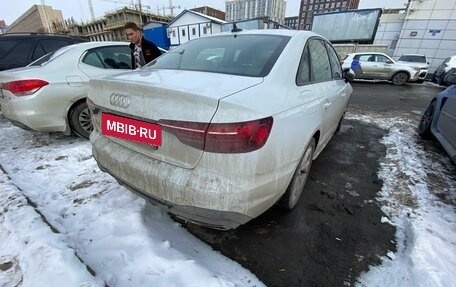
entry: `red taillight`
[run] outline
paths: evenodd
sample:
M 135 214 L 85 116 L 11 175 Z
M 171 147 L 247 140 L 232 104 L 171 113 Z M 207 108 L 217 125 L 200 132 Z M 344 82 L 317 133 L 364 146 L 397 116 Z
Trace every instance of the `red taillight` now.
M 273 118 L 269 117 L 263 119 L 245 122 L 233 123 L 208 123 L 162 120 L 159 121 L 164 131 L 173 134 L 183 143 L 208 152 L 221 153 L 241 153 L 253 151 L 262 148 L 267 140 L 273 125 Z
M 14 95 L 19 96 L 30 95 L 34 93 L 44 86 L 48 85 L 49 83 L 45 81 L 37 79 L 32 79 L 28 80 L 21 80 L 3 83 L 1 84 L 2 89 L 7 90 L 14 94 Z
M 165 120 L 160 120 L 159 123 L 162 127 L 162 130 L 170 133 L 174 135 L 183 143 L 199 149 L 204 149 L 204 144 L 208 123 L 194 122 L 181 121 Z

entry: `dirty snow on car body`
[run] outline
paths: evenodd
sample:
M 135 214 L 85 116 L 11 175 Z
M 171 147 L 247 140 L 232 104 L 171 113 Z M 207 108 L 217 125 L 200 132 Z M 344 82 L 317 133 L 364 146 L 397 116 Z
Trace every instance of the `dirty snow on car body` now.
M 8 176 L 0 174 L 0 286 L 9 286 L 111 286 L 264 286 L 256 277 L 236 263 L 222 256 L 194 237 L 164 213 L 119 185 L 109 176 L 99 171 L 92 157 L 89 141 L 55 134 L 42 134 L 25 131 L 10 125 L 0 113 L 0 162 Z M 393 115 L 350 112 L 346 117 L 377 125 L 388 131 L 382 142 L 386 147 L 386 157 L 380 160 L 379 176 L 384 183 L 377 199 L 388 217 L 378 218 L 379 222 L 397 226 L 397 253 L 389 252 L 381 266 L 373 267 L 359 278 L 359 286 L 455 286 L 456 278 L 456 175 L 455 167 L 444 154 L 416 136 L 414 121 Z M 45 224 L 41 215 L 59 232 L 54 232 Z M 97 275 L 91 275 L 88 268 Z
M 0 128 L 2 132 L 0 139 L 0 162 L 10 179 L 3 175 L 0 179 L 0 232 L 0 286 L 16 286 L 15 282 L 23 281 L 21 286 L 104 286 L 104 282 L 111 286 L 264 286 L 257 278 L 238 264 L 221 255 L 194 237 L 160 210 L 118 185 L 116 181 L 99 170 L 91 155 L 90 143 L 85 140 L 54 134 L 41 134 L 22 130 L 11 126 L 0 113 Z M 37 209 L 59 233 L 53 233 L 30 204 L 36 204 Z M 95 277 L 89 274 L 84 264 L 96 273 Z
M 397 253 L 389 252 L 387 257 L 383 258 L 383 264 L 377 267 L 373 267 L 359 278 L 360 286 L 456 286 L 456 216 L 455 212 L 456 200 L 456 168 L 442 151 L 424 151 L 423 147 L 425 143 L 417 135 L 415 121 L 390 115 L 379 115 L 350 113 L 347 118 L 358 120 L 376 125 L 389 131 L 382 141 L 386 148 L 386 157 L 380 161 L 379 177 L 384 183 L 378 199 L 387 217 L 379 219 L 382 223 L 395 225 L 397 229 Z

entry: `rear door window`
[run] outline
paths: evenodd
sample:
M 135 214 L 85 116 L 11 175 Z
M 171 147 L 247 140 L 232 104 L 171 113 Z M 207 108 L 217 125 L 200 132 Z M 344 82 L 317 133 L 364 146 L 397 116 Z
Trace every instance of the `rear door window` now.
M 36 46 L 32 56 L 32 60 L 34 60 L 38 59 L 44 55 L 46 54 L 46 53 L 43 47 L 39 41 L 38 44 Z
M 21 40 L 17 40 L 3 39 L 0 42 L 0 59 L 2 59 L 6 57 L 13 49 L 16 45 L 17 46 L 20 41 Z
M 305 84 L 310 82 L 310 68 L 309 57 L 308 46 L 306 45 L 303 52 L 298 70 L 298 71 L 296 79 L 296 84 L 299 86 L 305 85 Z
M 128 46 L 110 46 L 106 47 L 102 47 L 91 49 L 86 53 L 82 60 L 82 63 L 96 67 L 104 69 L 131 69 L 131 55 L 130 50 Z
M 332 75 L 330 62 L 326 48 L 321 40 L 311 40 L 309 43 L 309 49 L 311 69 L 312 73 L 311 74 L 311 78 L 313 82 L 317 82 L 328 81 L 332 79 Z
M 330 61 L 331 68 L 332 72 L 332 75 L 334 79 L 342 79 L 342 71 L 339 58 L 333 47 L 328 43 L 325 43 L 326 45 Z
M 361 55 L 357 56 L 358 60 L 362 62 L 366 62 L 371 61 L 371 58 L 373 62 L 374 60 L 374 56 L 369 54 L 365 54 L 367 55 Z
M 0 43 L 0 59 L 6 63 L 15 65 L 15 67 L 23 66 L 28 63 L 29 54 L 34 42 L 32 39 L 23 39 L 19 40 L 2 40 Z
M 387 62 L 391 60 L 386 57 L 382 55 L 376 55 L 376 62 L 386 63 Z

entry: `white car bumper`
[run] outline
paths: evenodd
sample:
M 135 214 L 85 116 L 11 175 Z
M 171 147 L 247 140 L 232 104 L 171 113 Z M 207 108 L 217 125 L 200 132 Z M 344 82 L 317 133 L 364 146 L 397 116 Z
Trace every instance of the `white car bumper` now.
M 252 176 L 250 171 L 244 172 L 250 176 L 230 178 L 223 174 L 217 174 L 217 167 L 214 166 L 210 169 L 199 168 L 187 169 L 153 159 L 137 152 L 126 148 L 93 130 L 90 137 L 93 150 L 93 155 L 102 170 L 107 171 L 121 183 L 138 193 L 152 200 L 166 210 L 184 219 L 215 228 L 226 229 L 234 228 L 256 217 L 272 206 L 281 196 L 288 185 L 294 170 L 292 165 L 265 174 Z

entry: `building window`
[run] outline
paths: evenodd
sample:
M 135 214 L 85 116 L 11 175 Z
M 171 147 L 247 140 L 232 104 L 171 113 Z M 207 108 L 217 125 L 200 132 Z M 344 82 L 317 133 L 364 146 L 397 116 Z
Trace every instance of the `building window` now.
M 196 29 L 194 28 L 192 28 L 192 35 L 195 36 L 196 34 Z
M 203 34 L 207 34 L 207 28 L 205 27 L 203 27 Z
M 185 33 L 186 35 L 185 30 L 185 29 L 180 30 L 182 31 L 182 36 L 185 37 Z

